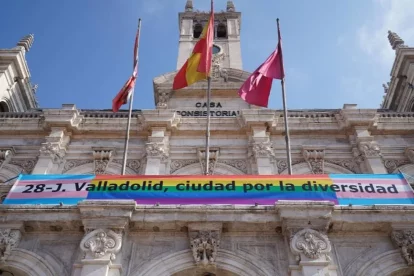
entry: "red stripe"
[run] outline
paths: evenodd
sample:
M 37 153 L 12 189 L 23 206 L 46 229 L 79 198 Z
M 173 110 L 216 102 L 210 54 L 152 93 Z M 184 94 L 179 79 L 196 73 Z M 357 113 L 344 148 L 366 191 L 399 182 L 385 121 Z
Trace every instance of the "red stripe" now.
M 188 86 L 186 78 L 186 72 L 188 64 L 188 59 L 174 78 L 173 85 L 173 90 L 177 90 L 185 87 Z

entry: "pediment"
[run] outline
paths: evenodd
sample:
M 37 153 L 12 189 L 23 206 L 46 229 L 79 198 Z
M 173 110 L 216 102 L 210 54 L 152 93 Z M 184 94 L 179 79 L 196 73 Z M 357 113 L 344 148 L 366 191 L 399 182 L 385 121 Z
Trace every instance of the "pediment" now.
M 212 93 L 215 94 L 219 93 L 222 96 L 227 94 L 231 97 L 238 97 L 237 92 L 243 83 L 252 73 L 232 68 L 223 68 L 219 76 L 212 77 L 211 85 Z M 172 90 L 172 86 L 174 78 L 178 71 L 174 71 L 158 76 L 153 79 L 154 93 L 154 97 L 157 108 L 161 108 L 166 105 L 171 97 L 176 94 L 177 91 Z M 188 87 L 179 90 L 180 97 L 184 97 L 187 95 L 194 97 L 198 94 L 203 96 L 207 88 L 207 80 L 202 80 Z

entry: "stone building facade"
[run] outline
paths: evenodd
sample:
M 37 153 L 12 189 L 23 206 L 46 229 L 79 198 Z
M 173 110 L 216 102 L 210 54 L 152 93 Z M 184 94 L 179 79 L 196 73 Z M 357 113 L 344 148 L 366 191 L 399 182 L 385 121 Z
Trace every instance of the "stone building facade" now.
M 338 206 L 322 201 L 280 201 L 273 206 L 196 205 L 162 206 L 139 205 L 132 201 L 84 201 L 75 206 L 25 205 L 0 205 L 0 269 L 4 275 L 27 276 L 164 276 L 215 275 L 236 276 L 334 275 L 343 276 L 414 275 L 414 206 Z M 0 194 L 4 199 L 18 174 L 120 174 L 122 161 L 127 112 L 114 113 L 100 110 L 82 110 L 71 104 L 65 104 L 59 109 L 38 108 L 35 98 L 36 86 L 32 85 L 25 55 L 32 45 L 34 39 L 31 35 L 21 39 L 16 48 L 0 50 L 0 183 Z M 381 174 L 401 172 L 414 175 L 414 48 L 407 47 L 395 33 L 389 32 L 389 40 L 396 55 L 390 82 L 386 85 L 384 101 L 380 109 L 361 109 L 351 104 L 345 104 L 342 109 L 289 111 L 289 119 L 294 174 L 356 173 Z M 263 109 L 248 105 L 238 97 L 237 90 L 250 73 L 243 71 L 240 50 L 240 27 L 241 13 L 236 11 L 232 1 L 228 1 L 226 11 L 217 14 L 212 90 L 211 149 L 211 166 L 213 175 L 274 175 L 287 174 L 283 113 L 279 110 Z M 177 92 L 171 90 L 175 71 L 154 78 L 155 109 L 133 112 L 127 174 L 174 175 L 202 175 L 205 140 L 205 81 Z M 199 30 L 209 14 L 193 10 L 193 1 L 187 1 L 184 12 L 180 13 L 180 39 L 177 68 L 181 67 L 196 41 Z

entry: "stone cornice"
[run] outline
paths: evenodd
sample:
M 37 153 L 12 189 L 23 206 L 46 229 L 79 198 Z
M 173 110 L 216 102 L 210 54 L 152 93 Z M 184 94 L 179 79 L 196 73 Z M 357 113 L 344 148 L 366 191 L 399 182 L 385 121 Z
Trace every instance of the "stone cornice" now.
M 14 205 L 0 205 L 0 215 L 4 218 L 3 223 L 10 223 L 23 222 L 36 228 L 31 231 L 41 231 L 43 225 L 57 225 L 62 224 L 67 231 L 79 231 L 78 226 L 83 224 L 85 228 L 105 227 L 112 228 L 129 228 L 129 231 L 151 231 L 153 226 L 163 223 L 169 227 L 163 231 L 176 230 L 190 222 L 209 222 L 226 223 L 229 231 L 236 231 L 252 229 L 258 225 L 267 225 L 265 231 L 274 231 L 275 228 L 283 226 L 284 229 L 301 227 L 310 225 L 314 229 L 329 230 L 330 233 L 349 231 L 361 232 L 377 231 L 387 233 L 392 225 L 408 223 L 406 221 L 414 221 L 414 206 L 395 206 L 391 205 L 375 206 L 334 206 L 330 202 L 279 201 L 275 206 L 243 206 L 225 205 L 203 206 L 169 205 L 165 206 L 143 205 L 137 205 L 132 201 L 85 201 L 76 206 L 36 206 Z
M 173 110 L 161 109 L 157 110 L 142 110 L 143 123 L 148 130 L 153 127 L 165 127 L 167 130 L 176 129 L 178 125 L 179 125 L 181 120 L 181 116 L 177 114 L 178 113 Z

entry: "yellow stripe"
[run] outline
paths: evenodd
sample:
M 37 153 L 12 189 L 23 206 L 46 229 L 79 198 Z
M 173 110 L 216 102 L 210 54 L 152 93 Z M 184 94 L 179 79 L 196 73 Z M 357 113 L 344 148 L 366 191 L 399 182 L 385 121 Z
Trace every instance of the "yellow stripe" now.
M 198 66 L 200 62 L 201 54 L 202 53 L 195 53 L 197 54 L 192 54 L 192 56 L 188 59 L 188 63 L 186 71 L 186 81 L 188 85 L 190 85 L 194 83 L 207 78 L 207 76 L 205 73 L 201 73 L 197 71 Z

